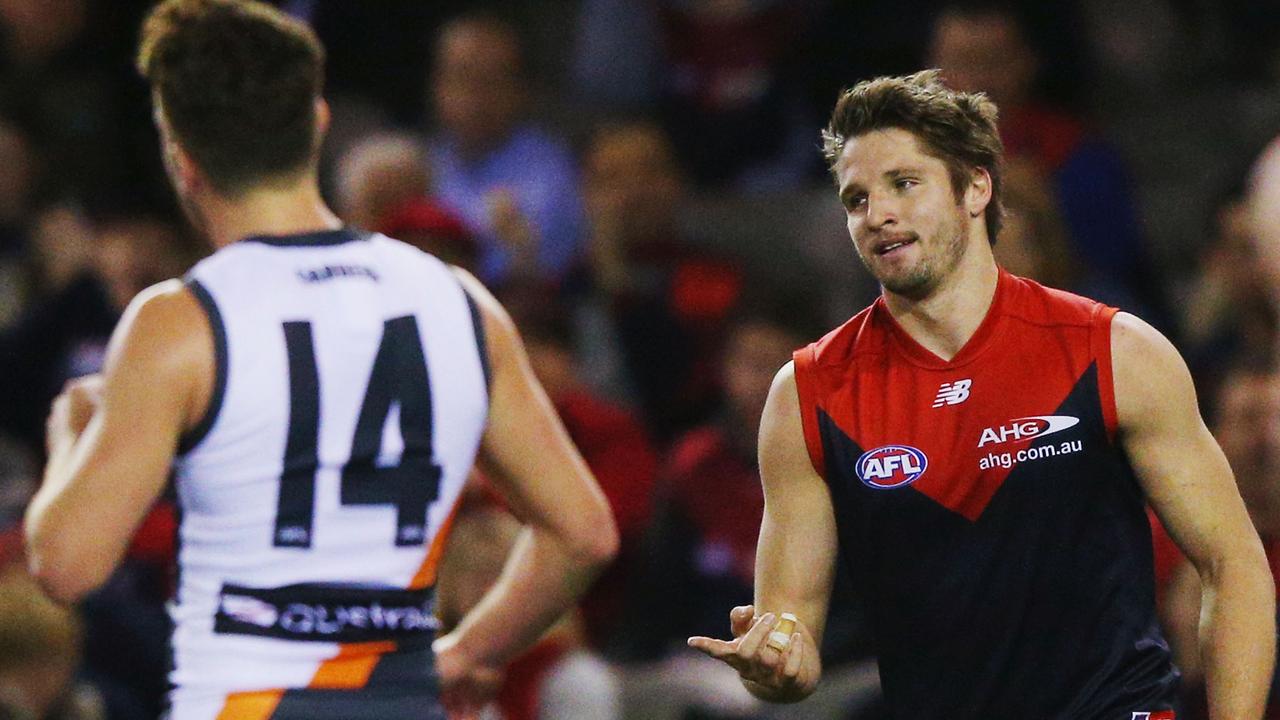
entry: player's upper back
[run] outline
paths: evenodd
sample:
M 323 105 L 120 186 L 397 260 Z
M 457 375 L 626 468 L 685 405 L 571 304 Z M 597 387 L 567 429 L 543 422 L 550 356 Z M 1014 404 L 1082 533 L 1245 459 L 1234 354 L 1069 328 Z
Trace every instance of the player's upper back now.
M 437 259 L 390 238 L 346 229 L 305 235 L 248 239 L 224 248 L 192 269 L 188 285 L 211 316 L 218 372 L 205 421 L 184 440 L 177 466 L 179 498 L 183 509 L 183 570 L 261 588 L 299 582 L 359 582 L 408 587 L 422 568 L 426 551 L 445 520 L 471 467 L 487 413 L 486 366 L 479 318 L 454 274 Z

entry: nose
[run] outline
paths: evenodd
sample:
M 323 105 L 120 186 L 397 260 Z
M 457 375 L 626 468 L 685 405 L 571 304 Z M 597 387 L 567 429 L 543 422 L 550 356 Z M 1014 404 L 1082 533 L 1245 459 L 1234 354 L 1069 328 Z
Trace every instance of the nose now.
M 872 193 L 868 196 L 867 203 L 866 221 L 869 229 L 878 230 L 888 224 L 896 224 L 898 208 L 892 198 L 882 193 Z

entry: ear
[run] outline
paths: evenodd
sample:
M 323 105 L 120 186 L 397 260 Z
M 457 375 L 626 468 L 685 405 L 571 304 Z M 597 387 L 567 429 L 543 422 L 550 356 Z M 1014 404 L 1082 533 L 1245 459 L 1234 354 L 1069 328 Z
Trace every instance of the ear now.
M 980 167 L 973 169 L 970 182 L 965 192 L 964 203 L 966 210 L 971 217 L 977 217 L 983 214 L 991 200 L 993 191 L 991 176 L 985 168 Z
M 194 161 L 177 140 L 157 96 L 154 102 L 153 119 L 159 133 L 161 142 L 162 159 L 172 180 L 185 192 L 201 188 L 204 184 L 204 179 Z
M 321 144 L 329 129 L 331 121 L 331 110 L 326 100 L 322 97 L 317 96 L 314 105 L 316 141 L 317 147 Z
M 188 194 L 203 189 L 207 184 L 196 163 L 182 146 L 171 139 L 166 139 L 165 148 L 167 159 L 173 169 L 175 178 Z

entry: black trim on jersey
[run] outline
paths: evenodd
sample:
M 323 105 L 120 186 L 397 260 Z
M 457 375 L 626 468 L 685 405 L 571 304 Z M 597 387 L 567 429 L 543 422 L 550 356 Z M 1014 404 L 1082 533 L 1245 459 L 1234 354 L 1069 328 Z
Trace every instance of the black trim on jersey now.
M 463 293 L 466 300 L 473 324 L 475 339 L 483 374 L 485 379 L 486 388 L 491 387 L 491 370 L 487 342 L 487 338 L 484 327 L 483 318 L 477 304 L 469 291 L 463 286 Z
M 182 526 L 184 519 L 184 510 L 177 491 L 177 474 L 171 469 L 164 497 L 170 500 L 174 509 L 175 519 L 173 534 L 174 549 L 173 558 L 173 575 L 172 590 L 168 600 L 176 605 L 182 587 Z M 178 686 L 170 679 L 177 668 L 176 625 L 171 614 L 165 613 L 167 629 L 166 657 L 167 669 L 165 676 L 167 690 L 172 691 Z M 164 707 L 167 714 L 171 709 L 170 694 L 166 691 Z
M 344 244 L 348 242 L 368 240 L 372 235 L 366 231 L 343 227 L 339 229 L 288 235 L 278 235 L 274 236 L 264 235 L 247 237 L 242 242 L 255 242 L 277 247 L 306 247 L 329 246 Z
M 215 382 L 205 413 L 197 425 L 182 435 L 179 441 L 178 454 L 183 455 L 194 449 L 207 435 L 217 418 L 224 400 L 227 383 L 227 376 L 229 361 L 226 332 L 222 317 L 212 296 L 200 281 L 189 276 L 184 282 L 205 311 L 212 330 L 215 354 Z

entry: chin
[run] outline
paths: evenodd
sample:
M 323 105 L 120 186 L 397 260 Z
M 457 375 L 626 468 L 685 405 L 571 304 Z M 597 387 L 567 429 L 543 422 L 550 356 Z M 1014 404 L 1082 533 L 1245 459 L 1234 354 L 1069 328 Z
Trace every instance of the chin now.
M 906 274 L 893 277 L 883 277 L 878 279 L 885 290 L 901 296 L 917 299 L 927 296 L 937 284 L 931 274 L 924 273 L 918 274 Z

